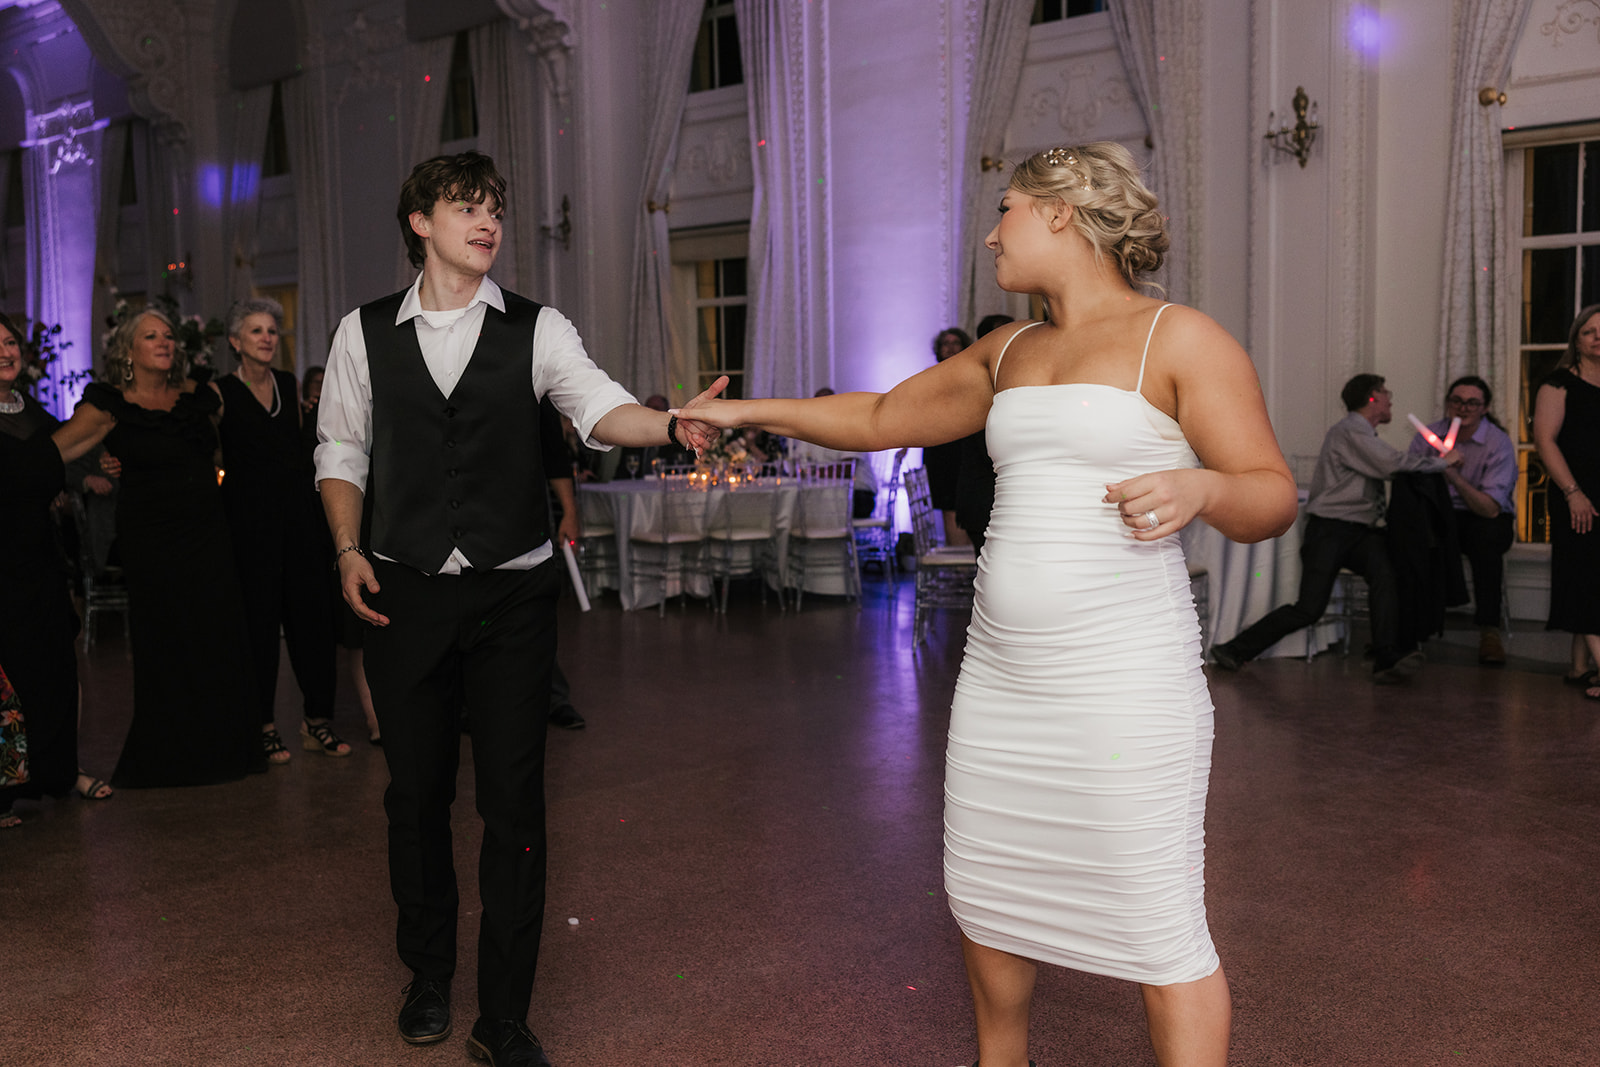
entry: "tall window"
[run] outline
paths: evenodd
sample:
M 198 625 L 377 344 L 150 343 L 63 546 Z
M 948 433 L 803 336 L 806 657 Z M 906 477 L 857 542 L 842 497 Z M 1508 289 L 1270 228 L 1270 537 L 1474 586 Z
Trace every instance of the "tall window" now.
M 1100 12 L 1106 10 L 1106 0 L 1035 0 L 1031 24 L 1059 21 L 1068 18 Z
M 696 44 L 690 80 L 690 93 L 743 83 L 742 63 L 735 21 L 735 5 L 725 0 L 708 0 Z
M 467 31 L 460 31 L 455 37 L 446 92 L 440 140 L 446 144 L 476 137 L 478 132 L 478 121 Z
M 693 264 L 696 282 L 694 305 L 697 328 L 697 352 L 698 392 L 710 386 L 718 376 L 727 375 L 731 381 L 723 395 L 730 398 L 742 398 L 745 372 L 745 345 L 748 302 L 746 279 L 746 258 L 728 258 L 697 261 Z
M 262 169 L 262 178 L 281 176 L 290 173 L 290 161 L 282 99 L 282 81 L 273 84 Z
M 1534 450 L 1531 428 L 1535 396 L 1541 382 L 1551 372 L 1566 347 L 1567 334 L 1579 308 L 1600 301 L 1600 139 L 1593 139 L 1600 130 L 1574 131 L 1567 140 L 1530 145 L 1522 151 L 1521 291 L 1517 415 L 1513 436 L 1519 448 L 1519 539 L 1536 542 L 1548 541 L 1548 477 Z

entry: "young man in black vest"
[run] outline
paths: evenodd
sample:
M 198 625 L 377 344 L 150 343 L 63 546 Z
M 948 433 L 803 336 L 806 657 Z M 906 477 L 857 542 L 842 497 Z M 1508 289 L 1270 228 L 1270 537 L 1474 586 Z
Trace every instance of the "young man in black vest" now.
M 476 802 L 485 826 L 480 858 L 479 1011 L 467 1048 L 496 1067 L 541 1067 L 549 1062 L 527 1023 L 540 941 L 546 872 L 544 750 L 559 571 L 549 533 L 538 402 L 547 395 L 594 447 L 676 444 L 701 449 L 715 437 L 715 429 L 643 407 L 590 361 L 572 324 L 558 312 L 502 290 L 487 277 L 499 247 L 506 184 L 488 157 L 471 152 L 420 163 L 402 187 L 397 215 L 411 263 L 422 271 L 411 288 L 360 308 L 344 318 L 332 343 L 320 408 L 317 478 L 336 547 L 342 595 L 369 625 L 364 660 L 392 779 L 385 796 L 399 957 L 414 972 L 397 1021 L 402 1037 L 413 1045 L 440 1041 L 451 1032 L 449 989 L 455 966 L 458 898 L 449 825 L 460 748 L 459 713 L 464 706 L 471 719 Z

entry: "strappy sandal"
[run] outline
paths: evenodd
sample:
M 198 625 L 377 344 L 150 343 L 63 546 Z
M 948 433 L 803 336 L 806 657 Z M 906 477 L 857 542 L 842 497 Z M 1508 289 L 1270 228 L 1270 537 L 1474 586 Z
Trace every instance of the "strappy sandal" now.
M 23 820 L 9 808 L 0 813 L 0 829 L 8 829 L 17 827 L 21 825 Z
M 351 746 L 338 737 L 327 722 L 313 723 L 308 720 L 303 720 L 301 726 L 302 748 L 309 751 L 320 751 L 329 756 L 336 757 L 348 757 L 351 753 Z
M 80 770 L 74 785 L 74 792 L 84 800 L 103 800 L 111 798 L 114 794 L 109 783 L 103 779 L 95 778 Z M 82 784 L 87 779 L 87 785 Z
M 262 747 L 267 760 L 271 764 L 284 764 L 290 760 L 291 755 L 275 727 L 271 727 L 262 731 Z
M 1562 676 L 1564 684 L 1587 689 L 1597 684 L 1597 671 L 1591 670 L 1580 673 L 1567 673 Z

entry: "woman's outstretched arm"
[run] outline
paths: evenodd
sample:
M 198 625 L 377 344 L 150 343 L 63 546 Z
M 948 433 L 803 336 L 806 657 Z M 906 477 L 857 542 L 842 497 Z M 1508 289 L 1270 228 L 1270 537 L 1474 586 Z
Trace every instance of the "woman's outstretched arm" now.
M 871 452 L 906 446 L 934 445 L 957 439 L 982 429 L 993 397 L 989 374 L 989 352 L 996 347 L 989 336 L 962 352 L 901 382 L 886 393 L 855 392 L 805 399 L 717 400 L 696 406 L 685 414 L 722 428 L 756 427 L 781 436 L 800 439 L 844 452 Z

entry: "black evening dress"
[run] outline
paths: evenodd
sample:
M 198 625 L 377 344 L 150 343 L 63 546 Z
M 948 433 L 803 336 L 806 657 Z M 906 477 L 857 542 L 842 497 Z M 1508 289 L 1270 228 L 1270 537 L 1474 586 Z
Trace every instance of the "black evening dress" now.
M 221 404 L 217 394 L 205 386 L 181 395 L 170 412 L 134 406 L 108 384 L 92 383 L 82 399 L 118 419 L 104 444 L 122 464 L 122 484 L 117 507 L 117 538 L 130 596 L 130 625 L 134 663 L 134 716 L 112 783 L 121 788 L 202 785 L 230 781 L 265 768 L 253 678 L 247 656 L 243 610 L 213 462 L 218 440 L 211 418 Z
M 65 484 L 62 458 L 50 434 L 60 424 L 31 397 L 25 397 L 23 412 L 0 415 L 0 588 L 4 589 L 0 620 L 0 661 L 15 690 L 27 734 L 30 781 L 5 792 L 13 796 L 63 795 L 76 783 L 78 684 L 74 643 L 79 621 L 70 599 L 68 573 L 48 509 Z M 10 806 L 0 798 L 0 811 Z
M 1551 597 L 1548 629 L 1581 634 L 1600 634 L 1600 526 L 1583 535 L 1573 531 L 1565 497 L 1558 491 L 1549 493 L 1549 527 L 1552 545 L 1551 564 Z M 1565 391 L 1565 412 L 1556 443 L 1578 485 L 1591 500 L 1600 500 L 1600 390 L 1567 369 L 1551 375 L 1545 383 Z
M 314 467 L 304 447 L 295 379 L 286 372 L 273 370 L 274 391 L 271 409 L 262 406 L 246 383 L 232 374 L 216 380 L 225 404 L 220 428 L 225 475 L 221 490 L 244 602 L 253 673 L 257 680 L 258 722 L 273 723 L 280 654 L 280 627 L 304 701 L 304 718 L 316 720 L 332 718 L 336 671 L 334 606 L 330 590 L 332 559 L 331 542 L 314 482 Z

